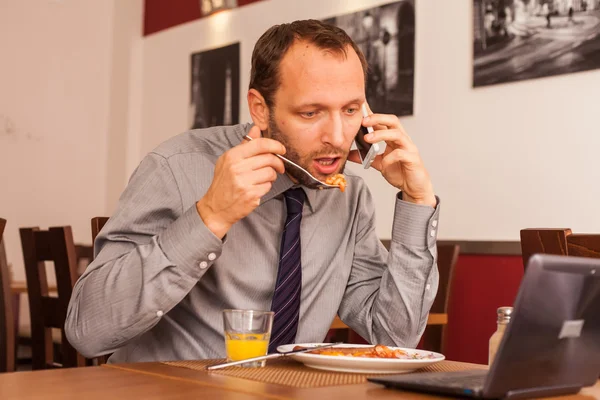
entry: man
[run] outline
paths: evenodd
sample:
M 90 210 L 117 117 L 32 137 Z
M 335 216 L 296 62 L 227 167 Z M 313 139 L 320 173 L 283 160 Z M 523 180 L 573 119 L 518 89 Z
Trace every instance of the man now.
M 364 120 L 359 109 L 365 100 L 365 60 L 357 45 L 339 28 L 310 20 L 274 26 L 259 39 L 253 53 L 250 89 L 247 98 L 253 124 L 190 131 L 169 140 L 145 157 L 131 178 L 115 212 L 95 242 L 97 257 L 74 287 L 66 323 L 67 338 L 83 354 L 89 357 L 114 352 L 109 362 L 218 358 L 225 355 L 221 310 L 231 308 L 276 311 L 270 346 L 272 352 L 277 344 L 323 341 L 336 314 L 369 342 L 414 347 L 423 331 L 437 288 L 436 248 L 437 200 L 416 148 L 395 116 L 374 114 Z M 366 185 L 359 177 L 348 175 L 347 191 L 313 189 L 305 177 L 287 169 L 276 155 L 285 155 L 322 180 L 342 171 L 347 158 L 358 162 L 358 156 L 348 151 L 361 124 L 378 129 L 365 139 L 370 142 L 387 141 L 386 153 L 373 162 L 390 184 L 399 189 L 389 255 L 376 236 L 374 205 Z M 243 141 L 246 134 L 254 140 Z

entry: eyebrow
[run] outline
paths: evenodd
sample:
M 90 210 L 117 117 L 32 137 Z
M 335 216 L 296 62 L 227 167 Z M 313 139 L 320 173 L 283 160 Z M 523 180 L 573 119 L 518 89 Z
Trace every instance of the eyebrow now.
M 325 108 L 325 105 L 320 103 L 303 103 L 293 107 L 298 109 L 308 107 L 321 108 Z M 345 103 L 345 105 L 356 103 L 360 105 L 364 102 L 367 101 L 363 98 L 355 98 Z

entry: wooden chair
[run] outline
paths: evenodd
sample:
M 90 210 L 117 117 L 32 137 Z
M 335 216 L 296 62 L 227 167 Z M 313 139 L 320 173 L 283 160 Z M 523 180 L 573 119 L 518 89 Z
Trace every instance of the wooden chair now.
M 92 246 L 94 245 L 96 237 L 101 230 L 109 219 L 108 217 L 95 217 L 91 219 L 92 242 Z
M 102 229 L 108 220 L 108 217 L 95 217 L 91 219 L 92 246 L 92 261 L 94 257 L 93 250 L 95 241 L 98 234 Z M 99 365 L 107 363 L 108 359 L 111 354 L 109 354 L 98 357 L 98 363 Z
M 76 252 L 71 229 L 71 227 L 53 227 L 46 231 L 39 230 L 39 228 L 20 228 L 20 234 L 25 266 L 31 322 L 32 354 L 32 366 L 33 370 L 57 367 L 77 367 L 86 365 L 86 360 L 70 344 L 65 335 L 64 327 L 68 305 L 77 276 Z M 58 296 L 52 298 L 49 294 L 46 272 L 45 261 L 53 261 L 56 278 Z M 59 329 L 61 333 L 60 358 L 61 364 L 55 362 L 51 328 Z
M 534 254 L 539 253 L 561 255 L 567 255 L 567 236 L 572 234 L 571 229 L 524 229 L 520 231 L 521 245 L 521 250 L 524 266 L 526 267 L 530 257 Z
M 5 372 L 11 372 L 15 371 L 15 323 L 13 312 L 13 307 L 12 294 L 10 288 L 10 276 L 4 247 L 3 234 L 6 224 L 6 220 L 0 218 L 0 373 Z
M 567 237 L 567 254 L 573 256 L 596 258 L 600 258 L 600 234 L 572 234 Z
M 85 270 L 85 269 L 93 259 L 93 248 L 91 245 L 75 244 L 77 271 L 79 277 Z M 31 335 L 31 327 L 29 323 L 18 324 L 18 318 L 15 318 L 16 324 L 18 326 L 16 338 L 18 347 L 19 346 L 30 349 L 32 344 Z M 60 354 L 60 347 L 62 340 L 61 333 L 53 330 L 52 335 L 53 340 L 54 354 Z M 20 294 L 17 294 L 13 302 L 13 308 L 15 311 L 15 315 L 18 315 L 20 304 Z M 21 357 L 17 359 L 17 365 L 22 364 L 31 364 L 32 361 L 30 357 Z M 87 360 L 87 365 L 93 365 L 93 360 Z
M 437 244 L 438 258 L 437 262 L 439 274 L 439 285 L 436 297 L 430 311 L 432 313 L 447 313 L 451 289 L 451 284 L 453 281 L 454 273 L 460 250 L 459 245 L 455 244 Z M 446 324 L 442 325 L 428 325 L 425 330 L 422 337 L 422 345 L 423 349 L 440 353 L 444 353 L 446 329 Z
M 525 268 L 531 255 L 537 253 L 576 256 L 583 257 L 600 258 L 600 234 L 573 234 L 571 229 L 565 228 L 550 229 L 546 228 L 534 229 L 536 228 L 528 228 L 520 231 L 522 254 L 523 261 Z
M 76 257 L 77 265 L 77 269 L 78 277 L 82 275 L 86 268 L 93 259 L 93 245 L 75 244 Z

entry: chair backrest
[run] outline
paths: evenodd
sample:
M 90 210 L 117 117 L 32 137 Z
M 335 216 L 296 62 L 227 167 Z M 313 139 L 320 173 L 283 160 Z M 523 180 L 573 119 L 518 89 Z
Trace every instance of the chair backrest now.
M 524 229 L 520 231 L 522 259 L 524 263 L 524 267 L 526 267 L 529 259 L 533 254 L 539 253 L 561 255 L 567 255 L 567 236 L 571 234 L 571 229 L 563 228 L 558 228 L 556 229 Z
M 25 266 L 31 321 L 32 351 L 32 369 L 42 369 L 60 366 L 67 367 L 86 366 L 85 359 L 70 344 L 66 338 L 64 328 L 68 305 L 72 292 L 73 287 L 77 279 L 77 258 L 71 228 L 67 227 L 52 227 L 45 231 L 34 228 L 20 228 L 20 234 Z M 53 261 L 57 287 L 57 297 L 51 297 L 49 293 L 45 261 Z M 54 360 L 51 328 L 61 329 L 61 364 L 56 364 Z
M 7 262 L 3 239 L 3 235 L 6 224 L 6 220 L 0 218 L 0 372 L 13 372 L 15 369 L 15 330 L 13 310 L 12 294 L 10 288 L 10 275 Z
M 454 270 L 459 256 L 460 248 L 458 244 L 437 244 L 438 256 L 437 260 L 439 275 L 439 285 L 437 294 L 431 309 L 431 312 L 440 313 L 447 313 L 448 300 L 450 293 L 450 285 L 454 276 Z
M 458 260 L 460 249 L 459 244 L 443 244 L 437 243 L 438 256 L 437 263 L 439 274 L 439 285 L 436 297 L 430 311 L 432 313 L 447 313 L 448 305 L 452 283 L 455 275 L 455 267 Z M 447 324 L 442 325 L 428 325 L 425 330 L 422 337 L 422 347 L 427 350 L 443 353 Z
M 93 259 L 93 245 L 75 244 L 76 256 L 77 266 L 77 270 L 78 276 L 81 276 L 89 264 Z
M 597 258 L 600 258 L 600 234 L 573 234 L 571 229 L 566 228 L 560 229 L 553 229 L 541 228 L 539 229 L 531 228 L 520 230 L 523 263 L 525 268 L 531 255 L 538 253 Z
M 573 256 L 596 258 L 600 258 L 600 234 L 572 234 L 567 237 L 567 254 Z
M 108 217 L 95 217 L 91 219 L 92 246 L 93 251 L 94 246 L 95 242 L 97 236 L 104 226 L 109 219 Z M 107 363 L 110 354 L 102 356 L 97 358 L 99 365 Z M 94 259 L 94 254 L 92 250 L 92 260 Z
M 94 245 L 96 237 L 108 220 L 110 218 L 106 217 L 95 217 L 91 219 L 92 242 L 92 246 Z

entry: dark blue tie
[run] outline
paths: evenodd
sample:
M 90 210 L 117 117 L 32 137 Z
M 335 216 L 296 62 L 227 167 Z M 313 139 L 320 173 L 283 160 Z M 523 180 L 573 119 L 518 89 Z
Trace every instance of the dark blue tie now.
M 300 229 L 305 193 L 301 188 L 287 190 L 284 194 L 287 207 L 287 217 L 282 237 L 278 273 L 271 308 L 275 313 L 269 348 L 269 353 L 275 352 L 278 345 L 294 343 L 296 336 L 299 318 L 301 287 L 302 283 Z

